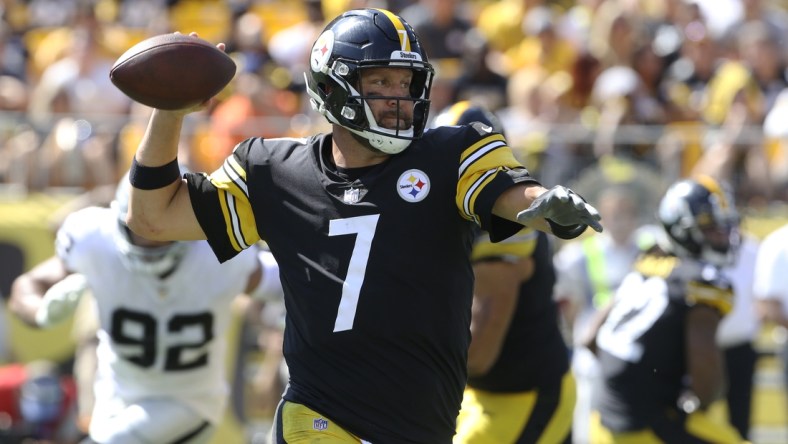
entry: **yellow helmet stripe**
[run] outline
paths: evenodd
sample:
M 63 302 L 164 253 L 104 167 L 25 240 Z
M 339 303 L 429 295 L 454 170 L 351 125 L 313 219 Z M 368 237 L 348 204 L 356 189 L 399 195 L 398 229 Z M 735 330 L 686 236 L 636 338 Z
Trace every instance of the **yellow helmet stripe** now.
M 700 175 L 695 179 L 703 186 L 711 192 L 712 194 L 717 196 L 722 207 L 723 208 L 728 208 L 729 204 L 723 191 L 718 181 L 710 176 L 706 175 Z
M 376 9 L 388 17 L 396 29 L 399 36 L 401 45 L 402 51 L 411 51 L 410 40 L 406 29 L 404 24 L 400 18 L 396 15 L 388 10 L 382 9 Z

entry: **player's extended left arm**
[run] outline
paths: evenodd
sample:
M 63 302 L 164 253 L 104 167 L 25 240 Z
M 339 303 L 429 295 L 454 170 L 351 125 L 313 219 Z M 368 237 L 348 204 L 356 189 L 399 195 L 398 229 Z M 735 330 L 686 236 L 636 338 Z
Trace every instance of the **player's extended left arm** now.
M 530 184 L 522 184 L 511 187 L 498 198 L 493 208 L 493 213 L 499 216 L 554 235 L 563 239 L 572 239 L 583 233 L 588 226 L 598 232 L 602 232 L 601 219 L 599 212 L 579 195 L 570 189 L 560 185 L 547 189 L 540 185 Z

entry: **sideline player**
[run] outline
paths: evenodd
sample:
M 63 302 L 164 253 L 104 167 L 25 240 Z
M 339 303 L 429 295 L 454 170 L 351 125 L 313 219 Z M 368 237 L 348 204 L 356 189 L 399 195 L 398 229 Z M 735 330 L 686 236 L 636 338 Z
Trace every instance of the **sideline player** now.
M 664 229 L 656 244 L 639 259 L 621 284 L 596 333 L 595 341 L 587 344 L 598 354 L 603 383 L 598 399 L 598 412 L 592 419 L 591 442 L 600 443 L 736 443 L 744 441 L 732 426 L 714 422 L 706 414 L 707 407 L 724 393 L 724 357 L 716 342 L 716 331 L 722 317 L 730 311 L 733 298 L 731 286 L 721 268 L 733 263 L 738 245 L 738 215 L 731 197 L 717 181 L 708 176 L 678 181 L 670 187 L 661 200 L 657 216 Z
M 492 243 L 486 233 L 477 231 L 471 257 L 475 278 L 468 366 L 469 376 L 458 421 L 454 443 L 472 444 L 518 442 L 534 442 L 569 443 L 576 392 L 573 376 L 569 370 L 569 352 L 558 325 L 558 308 L 553 298 L 553 288 L 556 279 L 551 246 L 547 234 L 525 227 L 517 234 L 499 243 Z M 503 135 L 503 128 L 495 115 L 484 107 L 468 101 L 461 101 L 447 108 L 435 117 L 432 126 L 469 124 L 475 121 L 484 123 Z

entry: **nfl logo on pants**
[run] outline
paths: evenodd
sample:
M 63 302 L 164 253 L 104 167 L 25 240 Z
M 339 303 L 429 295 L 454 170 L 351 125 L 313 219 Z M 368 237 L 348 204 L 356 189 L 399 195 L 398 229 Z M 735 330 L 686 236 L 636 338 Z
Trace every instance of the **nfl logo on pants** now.
M 324 419 L 320 418 L 313 420 L 313 429 L 316 430 L 326 430 L 328 426 L 328 421 Z

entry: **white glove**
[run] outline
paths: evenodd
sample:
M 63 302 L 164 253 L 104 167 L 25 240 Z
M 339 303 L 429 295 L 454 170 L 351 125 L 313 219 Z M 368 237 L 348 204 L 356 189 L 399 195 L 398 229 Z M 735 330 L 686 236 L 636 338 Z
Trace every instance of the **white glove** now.
M 39 307 L 35 315 L 36 324 L 42 327 L 50 327 L 66 319 L 74 312 L 81 297 L 88 289 L 88 282 L 84 275 L 78 274 L 71 274 L 51 287 L 45 294 Z
M 596 232 L 602 232 L 602 225 L 598 222 L 601 218 L 598 211 L 575 192 L 568 188 L 559 185 L 552 188 L 533 201 L 529 208 L 518 213 L 517 221 L 526 225 L 530 221 L 537 218 L 543 218 L 563 227 L 571 227 L 580 225 L 592 227 Z

